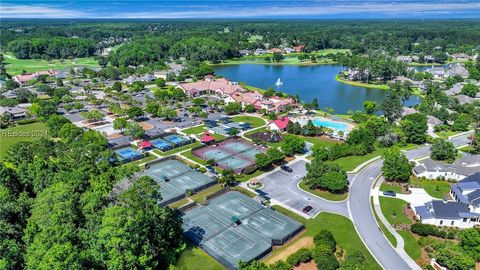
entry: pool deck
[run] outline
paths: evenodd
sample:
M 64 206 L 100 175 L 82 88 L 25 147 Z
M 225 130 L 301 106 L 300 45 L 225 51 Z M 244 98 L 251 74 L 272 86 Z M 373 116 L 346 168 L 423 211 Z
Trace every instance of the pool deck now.
M 320 116 L 313 117 L 301 116 L 303 117 L 293 118 L 290 120 L 293 122 L 299 122 L 302 126 L 308 124 L 306 123 L 310 120 L 315 121 L 313 120 L 318 120 L 322 121 L 329 122 L 337 124 L 342 124 L 346 125 L 346 128 L 344 132 L 348 134 L 355 126 L 354 124 L 343 121 L 341 121 L 335 120 Z M 331 129 L 335 129 L 336 130 L 337 129 L 333 128 Z

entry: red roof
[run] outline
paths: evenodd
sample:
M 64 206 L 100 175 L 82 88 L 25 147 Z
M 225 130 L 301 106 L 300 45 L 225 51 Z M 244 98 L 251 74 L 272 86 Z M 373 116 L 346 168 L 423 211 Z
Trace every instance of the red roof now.
M 283 117 L 278 119 L 273 121 L 273 122 L 280 130 L 284 130 L 287 126 L 289 121 L 289 118 L 287 117 Z
M 143 141 L 140 143 L 140 147 L 143 148 L 147 148 L 152 147 L 152 143 L 148 141 Z
M 200 137 L 201 142 L 205 143 L 213 141 L 215 141 L 215 137 L 214 137 L 207 132 L 205 132 L 201 137 L 201 139 Z

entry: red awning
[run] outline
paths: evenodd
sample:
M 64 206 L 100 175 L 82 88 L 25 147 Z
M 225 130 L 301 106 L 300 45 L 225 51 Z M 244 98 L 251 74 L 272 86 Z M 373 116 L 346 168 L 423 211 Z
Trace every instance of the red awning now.
M 152 147 L 152 143 L 148 141 L 143 141 L 140 143 L 140 147 L 143 148 L 147 148 Z
M 206 143 L 210 142 L 215 141 L 215 137 L 214 137 L 208 133 L 207 132 L 203 134 L 200 139 L 202 143 L 203 142 Z

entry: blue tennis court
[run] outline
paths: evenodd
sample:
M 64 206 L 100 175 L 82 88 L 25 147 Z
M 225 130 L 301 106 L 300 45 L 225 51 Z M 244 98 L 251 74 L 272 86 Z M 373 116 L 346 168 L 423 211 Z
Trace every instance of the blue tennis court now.
M 150 141 L 154 147 L 163 151 L 172 149 L 173 148 L 171 144 L 166 141 L 162 139 L 155 139 Z
M 190 142 L 190 140 L 186 138 L 173 134 L 171 135 L 170 135 L 163 137 L 163 139 L 173 143 L 176 145 L 182 145 L 186 144 Z
M 122 148 L 114 151 L 117 155 L 119 160 L 122 161 L 132 161 L 138 159 L 142 157 L 142 153 L 130 147 L 125 147 L 127 148 Z

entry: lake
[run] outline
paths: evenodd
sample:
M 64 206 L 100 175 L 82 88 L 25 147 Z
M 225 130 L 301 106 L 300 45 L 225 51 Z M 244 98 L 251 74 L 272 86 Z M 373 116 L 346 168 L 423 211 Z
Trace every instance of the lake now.
M 385 90 L 373 89 L 349 85 L 336 81 L 335 77 L 343 68 L 338 65 L 314 65 L 308 66 L 286 65 L 240 64 L 238 65 L 225 65 L 213 67 L 216 75 L 221 75 L 232 81 L 243 82 L 249 85 L 261 88 L 266 89 L 271 87 L 294 96 L 298 94 L 301 100 L 309 103 L 313 98 L 317 98 L 321 109 L 328 107 L 335 109 L 335 113 L 344 114 L 351 110 L 363 110 L 363 102 L 367 100 L 375 101 L 380 103 L 385 95 Z M 413 95 L 406 103 L 407 106 L 418 104 L 422 98 Z M 284 84 L 277 88 L 275 84 L 279 78 Z

